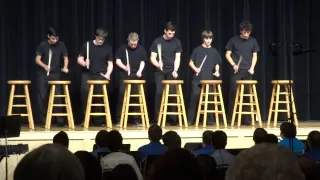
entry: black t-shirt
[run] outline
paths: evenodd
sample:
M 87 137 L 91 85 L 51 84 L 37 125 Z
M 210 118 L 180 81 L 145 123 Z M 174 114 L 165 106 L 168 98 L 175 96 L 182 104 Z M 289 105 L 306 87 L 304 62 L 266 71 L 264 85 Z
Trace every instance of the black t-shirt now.
M 106 44 L 101 45 L 99 46 L 94 44 L 92 40 L 90 41 L 89 42 L 89 58 L 87 58 L 87 42 L 82 45 L 81 50 L 79 55 L 84 57 L 85 61 L 87 59 L 89 59 L 90 63 L 89 68 L 89 72 L 93 73 L 94 74 L 107 73 L 108 61 L 113 61 L 113 57 L 112 48 L 110 45 Z
M 200 68 L 202 62 L 205 57 L 206 56 L 207 56 L 201 68 L 201 70 L 197 77 L 196 74 L 193 70 L 194 74 L 193 80 L 212 80 L 213 78 L 213 74 L 215 71 L 215 67 L 218 63 L 220 65 L 222 61 L 219 53 L 214 47 L 206 48 L 201 45 L 197 47 L 193 50 L 193 51 L 190 58 L 194 63 L 195 66 L 199 68 Z
M 146 61 L 147 59 L 146 52 L 143 46 L 139 45 L 137 45 L 137 47 L 133 49 L 127 44 L 123 44 L 117 51 L 115 57 L 116 59 L 120 59 L 124 65 L 127 65 L 126 48 L 128 52 L 129 63 L 130 67 L 130 72 L 132 73 L 136 73 L 139 69 L 141 61 Z M 123 69 L 120 70 L 124 71 Z
M 38 47 L 36 51 L 36 55 L 41 56 L 41 61 L 45 64 L 49 66 L 49 49 L 51 49 L 52 54 L 50 68 L 50 74 L 54 74 L 55 73 L 60 72 L 61 66 L 61 58 L 67 56 L 68 56 L 67 49 L 65 45 L 62 41 L 59 41 L 55 44 L 49 44 L 47 40 L 42 42 L 38 45 Z M 40 74 L 45 74 L 47 73 L 44 68 L 40 67 L 42 66 L 37 66 L 37 72 Z
M 243 59 L 241 63 L 239 68 L 242 69 L 248 69 L 251 67 L 252 61 L 253 53 L 258 52 L 260 51 L 259 46 L 255 38 L 250 36 L 249 39 L 244 39 L 239 36 L 241 35 L 236 35 L 229 40 L 226 46 L 226 49 L 232 51 L 231 58 L 232 56 L 233 61 L 237 64 L 241 55 L 242 55 Z
M 173 38 L 169 40 L 165 40 L 163 36 L 161 36 L 156 39 L 153 42 L 151 46 L 150 51 L 159 54 L 158 52 L 157 45 L 160 44 L 161 44 L 161 53 L 163 65 L 163 71 L 165 72 L 169 72 L 174 70 L 174 66 L 175 56 L 176 53 L 180 53 L 182 52 L 182 48 L 181 41 L 177 38 L 173 37 Z M 159 60 L 159 58 L 157 55 L 157 60 Z

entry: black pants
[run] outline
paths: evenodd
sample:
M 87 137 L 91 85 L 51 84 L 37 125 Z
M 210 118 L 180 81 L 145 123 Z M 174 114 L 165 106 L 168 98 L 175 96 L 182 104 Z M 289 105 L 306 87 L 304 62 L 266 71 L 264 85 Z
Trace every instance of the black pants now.
M 190 96 L 190 100 L 188 106 L 187 118 L 190 125 L 194 123 L 196 116 L 198 106 L 200 95 L 201 88 L 202 86 L 199 81 L 193 81 L 192 84 L 192 90 Z M 206 122 L 211 122 L 214 120 L 212 112 L 207 115 L 208 121 Z M 209 101 L 213 101 L 214 99 L 215 98 L 211 95 L 209 95 Z M 213 110 L 213 104 L 209 104 L 209 105 L 208 109 Z M 210 86 L 210 92 L 214 91 L 213 90 L 213 88 L 214 87 Z M 213 80 L 217 80 L 220 79 L 214 76 L 213 79 Z
M 239 69 L 237 73 L 236 73 L 231 76 L 230 85 L 229 96 L 228 115 L 228 121 L 231 122 L 232 117 L 236 93 L 237 87 L 236 81 L 239 80 L 252 80 L 252 76 L 248 71 L 248 69 Z M 244 111 L 248 111 L 250 107 L 245 105 L 243 109 Z M 246 86 L 245 86 L 244 90 L 246 94 L 247 93 L 249 92 L 249 88 Z M 245 121 L 248 121 L 249 115 L 244 115 L 246 116 L 243 116 Z M 245 103 L 249 102 L 247 97 L 245 97 L 244 100 Z
M 125 89 L 125 85 L 123 81 L 126 80 L 137 80 L 141 78 L 137 77 L 136 73 L 131 73 L 129 77 L 127 72 L 120 72 L 119 75 L 119 88 L 116 113 L 116 119 L 118 124 L 120 121 L 122 109 L 124 95 Z M 135 84 L 134 83 L 131 87 L 131 94 L 137 94 L 138 92 L 138 86 Z M 130 100 L 131 102 L 138 103 L 139 101 L 140 100 L 136 97 L 131 97 Z M 138 111 L 140 107 L 136 106 L 130 107 L 132 109 L 131 112 L 138 112 Z M 132 116 L 127 116 L 137 120 L 140 117 L 136 115 Z
M 157 71 L 154 75 L 156 86 L 155 104 L 155 108 L 154 115 L 155 113 L 154 122 L 157 122 L 158 120 L 158 119 L 160 108 L 162 97 L 163 87 L 162 80 L 173 80 L 175 79 L 172 74 L 172 71 L 168 72 L 164 72 Z M 169 118 L 169 122 L 171 119 L 171 123 L 176 123 L 177 117 L 175 116 L 168 116 Z M 176 94 L 176 87 L 174 86 L 170 86 L 170 88 L 169 92 L 172 93 Z M 176 112 L 177 107 L 169 106 L 168 111 L 169 112 Z M 176 102 L 176 98 L 169 98 L 169 102 L 174 103 Z
M 81 97 L 82 105 L 83 117 L 85 117 L 86 108 L 87 104 L 89 89 L 89 84 L 86 82 L 89 80 L 106 80 L 104 77 L 99 74 L 93 74 L 89 72 L 84 72 L 82 73 L 81 86 Z M 93 116 L 94 118 L 93 117 L 94 122 L 90 124 L 101 124 L 105 122 L 105 116 L 100 116 L 102 117 L 97 116 Z M 103 93 L 102 89 L 102 85 L 95 85 L 94 90 L 94 94 L 101 94 Z M 102 107 L 97 107 L 93 106 L 91 109 L 91 112 L 104 112 L 104 108 Z M 99 103 L 99 104 L 103 103 L 103 98 L 97 97 L 99 98 L 94 98 L 92 99 L 92 103 Z
M 50 88 L 48 81 L 51 81 L 60 80 L 60 72 L 58 72 L 58 73 L 46 75 L 47 74 L 38 74 L 37 79 L 37 99 L 39 110 L 39 119 L 38 123 L 44 126 L 46 119 L 48 104 Z M 63 123 L 63 117 L 57 116 L 52 119 L 56 119 L 56 123 L 61 124 Z M 61 87 L 56 85 L 55 94 L 61 94 Z M 61 109 L 58 107 L 54 107 L 53 110 L 54 113 L 61 113 Z M 63 99 L 59 98 L 55 98 L 55 104 L 61 104 Z

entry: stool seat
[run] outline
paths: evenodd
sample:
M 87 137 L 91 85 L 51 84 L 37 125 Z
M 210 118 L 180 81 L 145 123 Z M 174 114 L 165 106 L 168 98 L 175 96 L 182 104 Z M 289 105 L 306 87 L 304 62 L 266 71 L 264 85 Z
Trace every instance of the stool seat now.
M 259 82 L 256 80 L 237 80 L 237 84 L 244 84 L 248 85 L 252 84 L 256 84 Z
M 87 80 L 88 84 L 97 84 L 95 85 L 102 84 L 107 84 L 110 82 L 107 80 L 88 80 L 88 82 Z
M 162 83 L 165 84 L 182 84 L 185 82 L 182 80 L 162 80 Z
M 13 84 L 18 85 L 32 84 L 31 83 L 31 81 L 29 80 L 10 80 L 9 79 L 8 84 L 13 85 Z
M 54 85 L 52 84 L 59 85 L 64 85 L 71 84 L 71 81 L 48 81 L 48 84 Z
M 201 80 L 200 83 L 203 84 L 222 84 L 222 80 Z
M 282 85 L 289 84 L 291 83 L 292 85 L 293 81 L 294 80 L 288 81 L 290 80 L 272 80 L 271 83 L 274 84 L 278 84 Z
M 123 82 L 126 84 L 143 84 L 147 82 L 144 80 L 124 80 Z

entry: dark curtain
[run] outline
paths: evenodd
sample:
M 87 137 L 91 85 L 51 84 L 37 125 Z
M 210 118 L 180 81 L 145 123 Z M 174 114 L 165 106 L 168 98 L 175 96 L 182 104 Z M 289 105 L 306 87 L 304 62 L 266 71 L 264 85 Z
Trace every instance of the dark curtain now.
M 176 36 L 182 40 L 183 52 L 179 75 L 185 82 L 183 88 L 186 104 L 188 103 L 190 91 L 191 71 L 188 64 L 190 54 L 195 47 L 201 44 L 200 34 L 205 28 L 213 31 L 215 35 L 213 45 L 221 54 L 223 60 L 222 69 L 223 87 L 225 104 L 228 104 L 228 90 L 231 67 L 224 58 L 225 46 L 229 38 L 239 33 L 239 23 L 244 20 L 250 20 L 253 24 L 253 30 L 252 34 L 258 41 L 261 50 L 259 54 L 254 77 L 259 81 L 258 90 L 261 111 L 263 119 L 267 119 L 271 93 L 271 79 L 288 79 L 288 67 L 292 63 L 291 74 L 294 81 L 294 91 L 298 116 L 299 120 L 320 119 L 319 105 L 320 97 L 320 86 L 318 82 L 320 62 L 318 58 L 319 52 L 308 53 L 294 56 L 290 53 L 293 47 L 286 44 L 299 43 L 303 45 L 305 49 L 314 48 L 319 50 L 320 29 L 318 21 L 320 4 L 319 0 L 151 0 L 27 0 L 1 0 L 0 5 L 0 100 L 0 111 L 1 115 L 6 115 L 9 91 L 7 80 L 22 79 L 29 79 L 35 82 L 35 51 L 39 43 L 46 38 L 46 31 L 52 25 L 58 28 L 60 32 L 60 39 L 67 45 L 70 61 L 70 73 L 64 78 L 72 81 L 70 88 L 74 114 L 76 122 L 82 122 L 80 103 L 80 79 L 81 69 L 76 62 L 81 44 L 94 37 L 95 28 L 104 27 L 110 32 L 106 43 L 112 44 L 114 53 L 120 45 L 126 43 L 127 35 L 134 30 L 140 34 L 140 43 L 149 51 L 152 41 L 163 33 L 165 21 L 173 21 L 177 26 Z M 154 95 L 155 91 L 151 64 L 147 63 L 144 73 L 147 82 L 146 89 L 149 114 L 153 118 Z M 115 68 L 110 86 L 109 86 L 111 109 L 114 115 L 116 105 L 118 84 L 117 77 L 118 70 Z M 284 45 L 278 45 L 275 57 L 269 53 L 269 44 L 273 42 L 284 42 Z M 35 86 L 31 85 L 32 102 L 35 102 Z M 37 114 L 37 103 L 32 103 L 36 120 Z

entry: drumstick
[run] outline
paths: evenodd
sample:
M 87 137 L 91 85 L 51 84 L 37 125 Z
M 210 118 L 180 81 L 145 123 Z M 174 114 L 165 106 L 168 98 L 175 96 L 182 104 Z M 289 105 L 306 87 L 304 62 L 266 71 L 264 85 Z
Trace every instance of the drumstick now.
M 163 63 L 162 62 L 162 58 L 161 49 L 161 44 L 157 44 L 158 55 L 159 57 L 159 62 Z M 163 70 L 163 68 L 161 65 L 160 69 Z
M 127 66 L 129 66 L 130 67 L 129 62 L 129 58 L 127 48 L 126 50 L 126 54 Z M 128 71 L 128 76 L 130 76 L 130 69 Z
M 49 51 L 49 58 L 48 67 L 49 69 L 47 73 L 47 76 L 49 76 L 51 63 L 52 56 L 52 52 L 50 48 Z
M 201 65 L 200 66 L 200 70 L 201 72 L 201 69 L 207 57 L 207 54 L 202 61 Z M 199 72 L 196 74 L 197 77 L 198 75 L 200 72 Z
M 238 67 L 238 69 L 241 63 L 243 58 L 242 55 L 241 55 L 237 64 Z M 236 73 L 238 72 L 233 72 Z
M 88 40 L 86 49 L 87 53 L 87 58 L 85 59 L 89 59 L 89 42 Z M 89 69 L 89 65 L 87 65 L 87 69 Z

